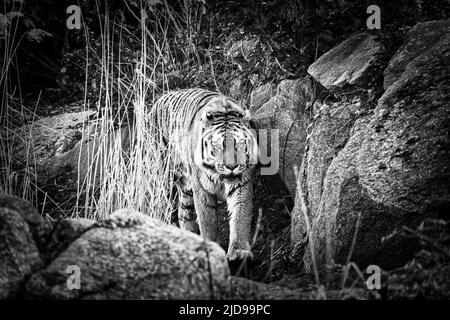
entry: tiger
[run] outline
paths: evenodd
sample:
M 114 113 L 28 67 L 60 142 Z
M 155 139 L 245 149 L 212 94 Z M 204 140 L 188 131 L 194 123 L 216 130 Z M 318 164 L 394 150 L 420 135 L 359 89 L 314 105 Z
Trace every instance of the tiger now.
M 202 238 L 219 243 L 219 231 L 217 211 L 218 201 L 226 202 L 229 215 L 229 243 L 227 251 L 228 261 L 254 260 L 250 245 L 251 224 L 253 211 L 253 175 L 258 156 L 257 141 L 249 110 L 243 107 L 236 101 L 220 93 L 197 88 L 172 91 L 164 94 L 155 102 L 154 109 L 156 113 L 158 132 L 168 149 L 172 151 L 170 161 L 175 171 L 175 181 L 178 197 L 178 222 L 181 229 L 200 234 Z

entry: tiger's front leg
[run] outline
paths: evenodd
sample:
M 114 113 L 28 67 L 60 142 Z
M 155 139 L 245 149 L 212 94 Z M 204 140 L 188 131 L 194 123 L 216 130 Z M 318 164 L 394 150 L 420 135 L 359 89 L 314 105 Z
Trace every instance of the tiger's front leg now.
M 218 225 L 218 221 L 216 212 L 217 204 L 217 197 L 203 189 L 199 184 L 193 186 L 193 192 L 195 208 L 197 213 L 197 219 L 200 231 L 201 236 L 205 239 L 207 239 L 215 242 L 219 242 L 220 237 Z
M 251 174 L 248 176 L 243 178 L 242 182 L 229 187 L 228 194 L 227 204 L 230 215 L 230 219 L 229 223 L 230 227 L 229 244 L 227 256 L 230 261 L 237 260 L 242 260 L 253 259 L 253 254 L 251 253 L 250 240 L 253 209 L 253 202 L 252 191 L 253 187 Z
M 199 228 L 197 223 L 197 219 L 195 209 L 193 197 L 193 192 L 190 183 L 189 178 L 185 176 L 181 176 L 176 182 L 176 184 L 178 191 L 178 219 L 180 228 L 194 233 L 199 234 Z

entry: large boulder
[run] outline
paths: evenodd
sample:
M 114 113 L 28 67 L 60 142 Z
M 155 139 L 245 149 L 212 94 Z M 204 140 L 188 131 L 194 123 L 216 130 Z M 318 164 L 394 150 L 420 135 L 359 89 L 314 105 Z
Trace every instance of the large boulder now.
M 323 269 L 332 262 L 341 263 L 348 261 L 355 261 L 362 267 L 371 264 L 377 264 L 387 268 L 395 267 L 404 263 L 410 250 L 414 249 L 413 242 L 400 241 L 396 238 L 389 242 L 383 242 L 382 239 L 392 233 L 397 227 L 418 221 L 412 214 L 411 219 L 403 218 L 406 212 L 401 212 L 372 199 L 361 182 L 356 162 L 362 145 L 365 140 L 367 127 L 370 122 L 369 116 L 357 120 L 352 130 L 350 139 L 346 145 L 332 161 L 326 173 L 322 188 L 322 193 L 319 204 L 315 211 L 309 211 L 310 230 L 309 235 L 309 246 L 305 252 L 304 263 L 307 271 L 313 271 L 314 257 L 318 268 Z M 301 225 L 307 224 L 301 219 Z M 299 218 L 304 220 L 304 215 Z
M 336 47 L 332 49 L 323 55 L 308 68 L 308 73 L 314 77 L 318 81 L 327 89 L 341 88 L 347 85 L 355 85 L 361 87 L 365 87 L 369 84 L 374 67 L 384 50 L 382 44 L 377 41 L 375 37 L 366 33 L 358 33 L 349 38 Z
M 374 115 L 371 120 L 369 135 L 364 142 L 358 164 L 360 175 L 371 197 L 375 200 L 398 209 L 422 214 L 427 212 L 434 206 L 444 208 L 450 199 L 449 189 L 450 183 L 450 166 L 449 162 L 450 148 L 449 136 L 450 104 L 450 67 L 448 63 L 450 56 L 450 34 L 447 33 L 432 47 L 425 53 L 410 62 L 399 80 L 390 87 L 380 99 Z
M 52 231 L 53 226 L 51 221 L 43 218 L 39 215 L 34 207 L 30 203 L 19 197 L 6 194 L 0 194 L 0 208 L 8 209 L 19 213 L 28 226 L 34 241 L 40 251 L 44 250 L 46 245 L 48 236 Z
M 370 104 L 358 98 L 348 101 L 342 101 L 330 103 L 321 102 L 321 101 L 316 102 L 317 108 L 317 113 L 312 124 L 311 124 L 307 142 L 307 151 L 304 157 L 303 164 L 300 168 L 300 174 L 297 178 L 297 185 L 295 203 L 291 216 L 291 242 L 295 244 L 306 242 L 307 227 L 305 219 L 305 215 L 314 215 L 318 210 L 321 202 L 324 182 L 328 169 L 332 161 L 344 147 L 350 137 L 350 131 L 356 119 L 362 114 L 370 111 Z
M 250 103 L 249 108 L 251 112 L 255 112 L 256 111 L 265 103 L 269 101 L 272 97 L 276 95 L 277 85 L 274 83 L 269 82 L 269 83 L 264 84 L 253 89 L 250 94 Z
M 438 42 L 442 36 L 450 32 L 450 19 L 445 20 L 429 21 L 415 25 L 408 33 L 406 37 L 407 39 L 391 59 L 384 73 L 385 76 L 383 86 L 385 90 L 401 77 L 402 74 L 409 63 L 414 59 L 426 52 Z
M 358 118 L 351 130 L 348 142 L 332 161 L 325 175 L 319 204 L 314 212 L 310 212 L 311 228 L 309 236 L 309 247 L 303 260 L 310 271 L 315 260 L 320 268 L 333 261 L 343 263 L 350 259 L 362 265 L 377 264 L 386 268 L 399 266 L 410 257 L 415 247 L 413 240 L 388 237 L 394 230 L 404 225 L 415 226 L 428 217 L 446 218 L 450 204 L 450 166 L 448 161 L 450 154 L 449 130 L 450 114 L 449 104 L 450 80 L 450 35 L 446 34 L 423 54 L 409 62 L 399 80 L 389 87 L 380 99 L 373 113 Z
M 308 110 L 313 96 L 312 84 L 308 78 L 301 78 L 301 79 L 281 81 L 277 88 L 276 94 L 258 108 L 255 104 L 251 107 L 257 111 L 253 111 L 253 117 L 259 133 L 263 132 L 261 129 L 267 130 L 267 149 L 273 161 L 270 164 L 274 170 L 268 174 L 274 174 L 278 173 L 288 188 L 292 195 L 294 195 L 296 186 L 295 169 L 300 164 L 304 149 L 304 144 L 306 137 L 306 128 L 309 122 Z M 264 156 L 260 159 L 264 168 L 270 165 L 265 162 Z M 279 141 L 276 141 L 275 130 L 278 132 Z M 275 143 L 271 149 L 272 138 Z M 265 101 L 267 97 L 258 100 Z M 258 95 L 254 92 L 253 96 Z
M 4 195 L 0 195 L 0 299 L 13 298 L 22 290 L 25 279 L 32 273 L 38 270 L 43 264 L 38 248 L 34 239 L 41 239 L 42 233 L 44 229 L 42 220 L 32 207 L 27 202 L 15 197 Z
M 120 210 L 107 219 L 99 222 L 95 226 L 84 232 L 44 269 L 32 276 L 25 286 L 29 297 L 36 298 L 69 299 L 118 299 L 122 298 L 133 299 L 209 299 L 220 293 L 220 285 L 226 281 L 229 275 L 229 271 L 225 253 L 217 244 L 205 241 L 196 235 L 166 224 L 160 221 L 130 210 Z M 69 289 L 67 285 L 69 268 L 79 268 L 81 278 L 80 289 Z
M 11 158 L 12 164 L 12 170 L 19 179 L 17 183 L 25 183 L 29 180 L 37 186 L 36 198 L 39 205 L 45 203 L 46 213 L 52 216 L 60 216 L 73 209 L 75 202 L 81 200 L 77 197 L 94 184 L 100 184 L 104 177 L 106 160 L 112 153 L 126 157 L 130 147 L 130 134 L 131 126 L 124 126 L 116 128 L 108 127 L 106 131 L 100 121 L 92 121 L 93 111 L 88 111 L 66 113 L 40 119 L 34 122 L 21 126 L 7 135 L 10 145 L 14 147 Z M 77 194 L 77 185 L 79 189 Z
M 14 146 L 13 155 L 13 168 L 20 170 L 28 165 L 35 169 L 31 171 L 36 173 L 36 180 L 40 186 L 52 183 L 55 178 L 69 170 L 76 166 L 78 159 L 78 153 L 71 152 L 76 144 L 81 140 L 83 127 L 94 112 L 92 111 L 82 111 L 69 113 L 43 118 L 21 127 L 14 131 L 14 134 L 10 135 L 10 144 Z
M 90 219 L 82 218 L 72 218 L 68 219 L 63 219 L 56 222 L 51 232 L 47 238 L 46 244 L 42 251 L 42 255 L 44 259 L 48 263 L 52 261 L 60 254 L 73 242 L 83 234 L 95 226 L 95 221 Z

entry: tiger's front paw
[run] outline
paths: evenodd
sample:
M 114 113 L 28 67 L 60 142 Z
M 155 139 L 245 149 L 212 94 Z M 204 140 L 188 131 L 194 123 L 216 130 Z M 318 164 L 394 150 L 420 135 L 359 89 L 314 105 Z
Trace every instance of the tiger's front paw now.
M 227 257 L 229 261 L 252 261 L 254 257 L 250 250 L 250 245 L 247 243 L 242 244 L 236 243 L 231 243 L 228 249 Z
M 251 251 L 247 250 L 240 249 L 236 249 L 227 253 L 227 257 L 229 261 L 252 261 L 254 257 Z
M 250 250 L 245 249 L 236 247 L 230 247 L 228 251 L 227 256 L 229 263 L 230 270 L 232 275 L 244 277 L 249 277 L 251 270 L 253 266 L 253 259 L 254 257 Z

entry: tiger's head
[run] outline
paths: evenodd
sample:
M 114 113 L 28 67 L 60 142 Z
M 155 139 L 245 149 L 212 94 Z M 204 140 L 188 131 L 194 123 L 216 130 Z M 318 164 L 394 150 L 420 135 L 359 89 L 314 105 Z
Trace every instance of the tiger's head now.
M 243 172 L 250 168 L 253 168 L 257 161 L 257 156 L 258 150 L 255 130 L 250 127 L 250 114 L 249 110 L 244 110 L 238 103 L 231 99 L 224 96 L 219 96 L 210 100 L 200 111 L 200 125 L 198 129 L 198 135 L 199 139 L 195 153 L 194 161 L 197 166 L 211 174 L 218 175 L 219 179 L 231 183 L 241 179 Z

